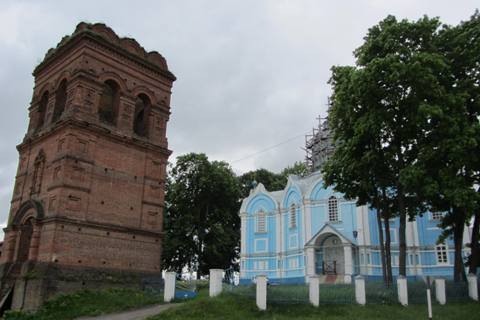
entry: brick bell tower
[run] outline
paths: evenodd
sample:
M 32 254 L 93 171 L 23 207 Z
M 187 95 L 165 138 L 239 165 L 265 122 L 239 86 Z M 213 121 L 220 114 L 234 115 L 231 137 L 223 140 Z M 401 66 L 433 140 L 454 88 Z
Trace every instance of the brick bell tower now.
M 166 163 L 171 151 L 167 148 L 166 127 L 170 112 L 170 95 L 175 76 L 168 70 L 166 61 L 158 52 L 146 52 L 134 39 L 118 37 L 113 30 L 103 24 L 79 23 L 73 34 L 63 38 L 57 47 L 48 51 L 43 61 L 34 69 L 35 85 L 29 113 L 30 121 L 24 140 L 17 148 L 19 152 L 19 163 L 0 263 L 1 294 L 13 309 L 34 309 L 55 293 L 85 288 L 119 285 L 137 286 L 144 277 L 159 275 L 161 268 L 162 232 Z

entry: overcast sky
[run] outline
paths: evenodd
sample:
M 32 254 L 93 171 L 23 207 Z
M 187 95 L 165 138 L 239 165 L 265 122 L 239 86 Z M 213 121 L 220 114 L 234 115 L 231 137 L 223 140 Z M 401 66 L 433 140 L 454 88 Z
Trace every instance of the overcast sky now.
M 360 45 L 368 29 L 389 14 L 402 18 L 417 19 L 424 15 L 439 16 L 444 23 L 453 24 L 468 19 L 480 2 L 476 1 L 420 1 L 416 0 L 388 1 L 375 0 L 325 1 L 240 0 L 236 1 L 178 1 L 86 1 L 0 1 L 0 105 L 2 113 L 0 120 L 0 223 L 7 218 L 18 157 L 15 146 L 21 141 L 27 126 L 27 110 L 31 97 L 33 85 L 32 70 L 42 59 L 48 49 L 55 46 L 65 34 L 71 34 L 80 21 L 107 23 L 120 36 L 134 37 L 147 51 L 158 50 L 167 60 L 170 69 L 179 79 L 174 83 L 171 107 L 171 116 L 167 132 L 170 147 L 174 152 L 171 159 L 186 152 L 205 152 L 211 159 L 228 161 L 238 173 L 263 167 L 276 172 L 296 161 L 304 161 L 304 135 L 316 125 L 318 115 L 325 115 L 327 98 L 330 93 L 328 82 L 331 65 L 353 64 L 352 51 Z M 288 142 L 252 157 L 248 156 L 288 140 Z

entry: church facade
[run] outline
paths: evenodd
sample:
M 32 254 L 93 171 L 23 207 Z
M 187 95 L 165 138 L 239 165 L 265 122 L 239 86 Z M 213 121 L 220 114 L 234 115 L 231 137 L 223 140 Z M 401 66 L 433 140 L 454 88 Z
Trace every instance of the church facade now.
M 258 184 L 243 201 L 240 209 L 241 225 L 240 283 L 251 283 L 257 275 L 266 275 L 270 282 L 287 283 L 301 283 L 307 281 L 308 277 L 316 275 L 328 277 L 328 281 L 350 283 L 353 276 L 361 274 L 369 278 L 382 278 L 382 271 L 379 236 L 379 229 L 375 210 L 365 205 L 359 207 L 355 201 L 345 199 L 342 194 L 324 187 L 321 173 L 317 172 L 303 178 L 291 175 L 284 190 L 271 192 L 267 191 L 262 184 Z M 406 231 L 407 253 L 407 277 L 435 276 L 450 277 L 453 273 L 454 252 L 453 239 L 441 244 L 436 243 L 441 231 L 438 224 L 442 218 L 442 212 L 427 212 L 414 220 L 407 222 Z M 390 228 L 393 276 L 398 275 L 399 255 L 399 218 L 390 220 Z M 467 231 L 464 235 L 464 243 L 468 242 Z

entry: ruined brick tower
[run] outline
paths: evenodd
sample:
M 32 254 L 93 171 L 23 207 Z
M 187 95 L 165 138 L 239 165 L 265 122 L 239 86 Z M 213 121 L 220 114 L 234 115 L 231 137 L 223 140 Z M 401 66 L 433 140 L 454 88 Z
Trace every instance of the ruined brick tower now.
M 168 69 L 165 59 L 158 52 L 146 52 L 134 39 L 120 38 L 108 27 L 103 24 L 80 23 L 72 35 L 64 37 L 56 48 L 49 50 L 43 61 L 34 69 L 35 85 L 29 113 L 30 121 L 24 140 L 17 148 L 19 152 L 19 162 L 0 264 L 1 294 L 16 308 L 35 308 L 53 294 L 81 288 L 107 286 L 113 283 L 136 286 L 143 277 L 159 274 L 161 269 L 162 230 L 166 163 L 171 152 L 167 148 L 166 125 L 169 118 L 171 89 L 175 77 Z

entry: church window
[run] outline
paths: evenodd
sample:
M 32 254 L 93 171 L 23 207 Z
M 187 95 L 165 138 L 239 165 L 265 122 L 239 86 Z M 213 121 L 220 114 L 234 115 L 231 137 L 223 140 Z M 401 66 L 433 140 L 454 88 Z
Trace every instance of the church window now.
M 149 99 L 146 95 L 142 94 L 137 97 L 135 105 L 134 126 L 134 131 L 137 135 L 142 136 L 148 136 L 148 120 L 150 109 L 151 104 Z
M 296 208 L 295 204 L 292 204 L 290 208 L 289 225 L 290 228 L 296 228 L 297 224 L 297 219 Z
M 257 216 L 256 219 L 256 232 L 259 233 L 265 233 L 266 231 L 266 216 L 264 211 L 260 211 Z
M 37 130 L 41 128 L 43 126 L 44 122 L 45 115 L 48 103 L 49 96 L 49 92 L 47 91 L 43 94 L 38 107 L 38 117 L 35 130 Z
M 100 100 L 100 104 L 98 110 L 100 122 L 101 121 L 106 123 L 115 124 L 116 116 L 117 116 L 119 100 L 119 88 L 116 82 L 112 80 L 107 80 L 104 84 Z
M 56 91 L 55 98 L 55 103 L 52 121 L 53 122 L 57 121 L 61 116 L 65 109 L 66 102 L 67 98 L 67 82 L 65 78 L 64 80 L 62 80 L 59 86 Z
M 328 211 L 329 221 L 333 222 L 337 222 L 339 221 L 338 212 L 338 202 L 336 197 L 332 196 L 331 196 L 328 201 Z
M 443 216 L 442 212 L 432 212 L 432 220 L 438 221 L 442 220 Z
M 440 244 L 435 247 L 436 250 L 437 264 L 447 264 L 448 262 L 448 253 L 447 248 L 445 244 Z

